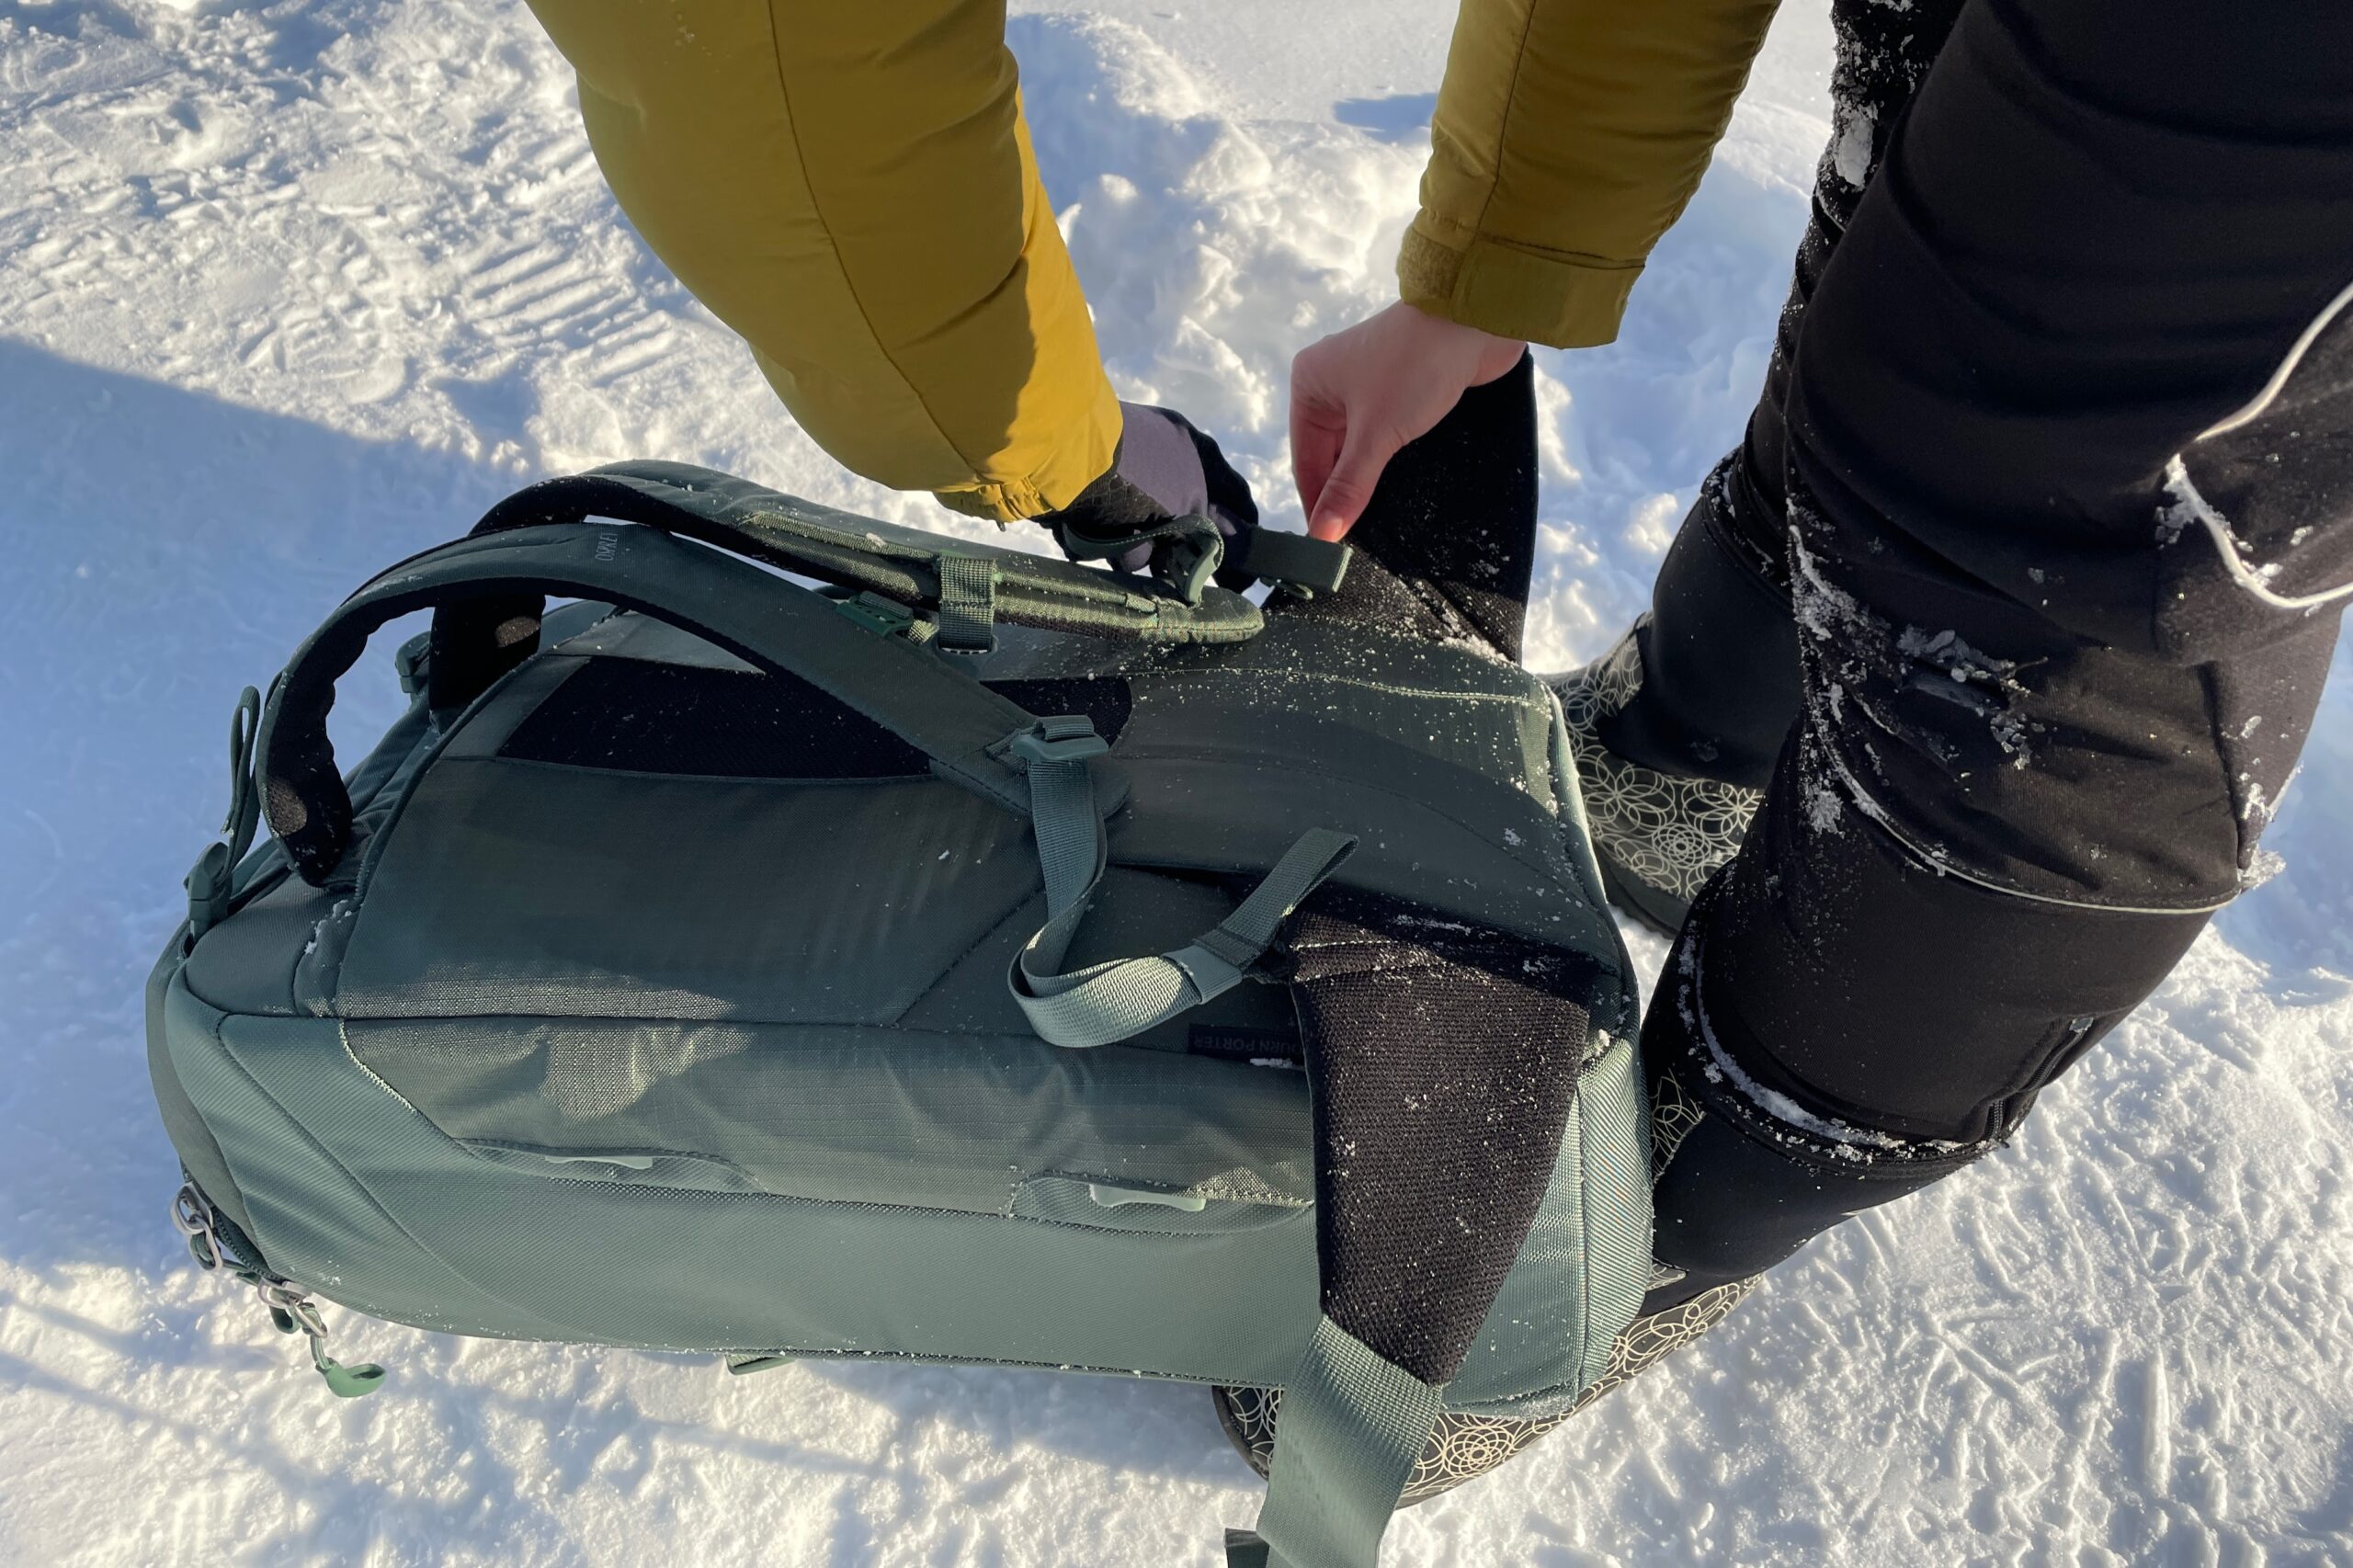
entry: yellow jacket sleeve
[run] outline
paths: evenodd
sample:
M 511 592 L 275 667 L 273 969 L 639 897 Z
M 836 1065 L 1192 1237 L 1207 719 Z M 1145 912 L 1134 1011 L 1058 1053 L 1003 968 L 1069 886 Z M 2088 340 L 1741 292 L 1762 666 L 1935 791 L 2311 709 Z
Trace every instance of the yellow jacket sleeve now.
M 1420 207 L 1398 258 L 1402 298 L 1425 311 L 1499 335 L 1564 347 L 1600 345 L 1615 337 L 1630 290 L 1652 247 L 1689 200 L 1724 130 L 1775 8 L 1776 0 L 1463 0 L 1432 124 L 1432 154 L 1422 182 Z
M 1090 320 L 1032 158 L 999 0 L 708 0 L 688 6 L 596 0 L 531 0 L 536 14 L 576 70 L 589 141 L 618 200 L 649 245 L 699 299 L 750 343 L 764 372 L 807 433 L 846 466 L 893 488 L 931 490 L 956 509 L 1008 521 L 1063 506 L 1108 467 L 1120 431 L 1120 411 L 1099 362 Z

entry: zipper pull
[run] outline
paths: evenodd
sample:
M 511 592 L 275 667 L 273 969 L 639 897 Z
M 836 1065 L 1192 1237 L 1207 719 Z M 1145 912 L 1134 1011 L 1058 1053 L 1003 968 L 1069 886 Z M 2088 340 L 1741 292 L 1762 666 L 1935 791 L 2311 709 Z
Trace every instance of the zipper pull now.
M 303 1333 L 312 1362 L 332 1392 L 342 1398 L 360 1398 L 376 1392 L 387 1376 L 381 1365 L 368 1363 L 347 1367 L 325 1353 L 328 1332 L 319 1309 L 308 1293 L 284 1280 L 264 1279 L 257 1282 L 257 1293 L 269 1310 L 273 1323 L 282 1333 Z
M 324 1353 L 328 1332 L 322 1314 L 308 1292 L 283 1279 L 265 1275 L 222 1244 L 211 1203 L 191 1179 L 179 1187 L 173 1204 L 173 1223 L 188 1239 L 198 1264 L 208 1271 L 225 1267 L 237 1278 L 253 1283 L 275 1326 L 282 1334 L 304 1334 L 312 1363 L 335 1395 L 345 1398 L 362 1397 L 378 1390 L 387 1375 L 382 1366 L 372 1363 L 347 1366 Z

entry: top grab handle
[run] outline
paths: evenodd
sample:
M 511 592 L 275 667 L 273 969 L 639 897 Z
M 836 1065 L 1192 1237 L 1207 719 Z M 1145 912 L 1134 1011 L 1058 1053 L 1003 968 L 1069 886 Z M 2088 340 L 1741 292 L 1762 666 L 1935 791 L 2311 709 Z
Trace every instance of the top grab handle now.
M 997 621 L 1117 640 L 1171 644 L 1246 641 L 1263 625 L 1259 608 L 1239 594 L 1206 580 L 1223 559 L 1224 544 L 1203 520 L 1202 569 L 1180 584 L 1120 574 L 858 517 L 691 465 L 641 460 L 530 485 L 493 507 L 472 532 L 476 538 L 529 527 L 581 525 L 598 517 L 637 524 L 712 545 L 857 592 L 872 593 L 941 620 L 940 646 L 951 652 L 987 653 Z M 514 594 L 445 605 L 437 614 L 432 635 L 432 704 L 438 709 L 462 705 L 536 651 L 542 599 Z

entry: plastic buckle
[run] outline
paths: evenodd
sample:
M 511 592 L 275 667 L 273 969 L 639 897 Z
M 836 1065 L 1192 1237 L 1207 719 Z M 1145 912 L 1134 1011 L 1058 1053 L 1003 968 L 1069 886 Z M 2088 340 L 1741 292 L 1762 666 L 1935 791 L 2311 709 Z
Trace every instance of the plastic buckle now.
M 1095 732 L 1091 720 L 1082 715 L 1067 715 L 1041 719 L 1029 730 L 1017 733 L 1009 740 L 1010 750 L 1029 763 L 1059 763 L 1081 761 L 1108 753 L 1109 745 Z
M 218 841 L 208 845 L 183 881 L 188 894 L 188 914 L 191 940 L 205 934 L 229 914 L 233 885 L 233 862 L 229 845 Z
M 1212 520 L 1200 515 L 1190 515 L 1179 520 L 1182 530 L 1160 540 L 1154 549 L 1150 568 L 1154 575 L 1189 606 L 1198 606 L 1211 579 L 1223 562 L 1226 550 L 1225 541 Z
M 402 692 L 412 699 L 426 690 L 429 682 L 431 635 L 428 631 L 420 633 L 402 644 L 395 653 L 393 661 Z
M 918 618 L 914 610 L 902 604 L 870 591 L 861 593 L 851 598 L 836 600 L 834 606 L 840 613 L 865 630 L 882 637 L 904 634 L 913 627 Z

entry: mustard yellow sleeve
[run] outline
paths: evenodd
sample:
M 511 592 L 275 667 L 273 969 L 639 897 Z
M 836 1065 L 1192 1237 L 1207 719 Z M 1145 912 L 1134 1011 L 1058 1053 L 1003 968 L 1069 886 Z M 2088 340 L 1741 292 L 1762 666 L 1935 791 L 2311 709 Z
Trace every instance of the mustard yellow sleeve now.
M 1495 333 L 1561 347 L 1593 346 L 1614 338 L 1631 290 L 1652 247 L 1688 204 L 1725 128 L 1774 11 L 1777 0 L 1463 0 L 1432 123 L 1432 154 L 1421 186 L 1421 208 L 1402 245 L 1398 267 L 1403 299 L 1423 310 Z
M 607 0 L 529 0 L 576 72 L 589 141 L 618 200 L 648 244 L 699 300 L 748 341 L 767 378 L 806 431 L 844 465 L 893 488 L 931 490 L 959 510 L 1007 521 L 1063 506 L 1111 463 L 1120 411 L 1099 361 L 1089 316 L 1034 165 L 1004 30 L 1004 0 L 706 0 L 686 6 Z

